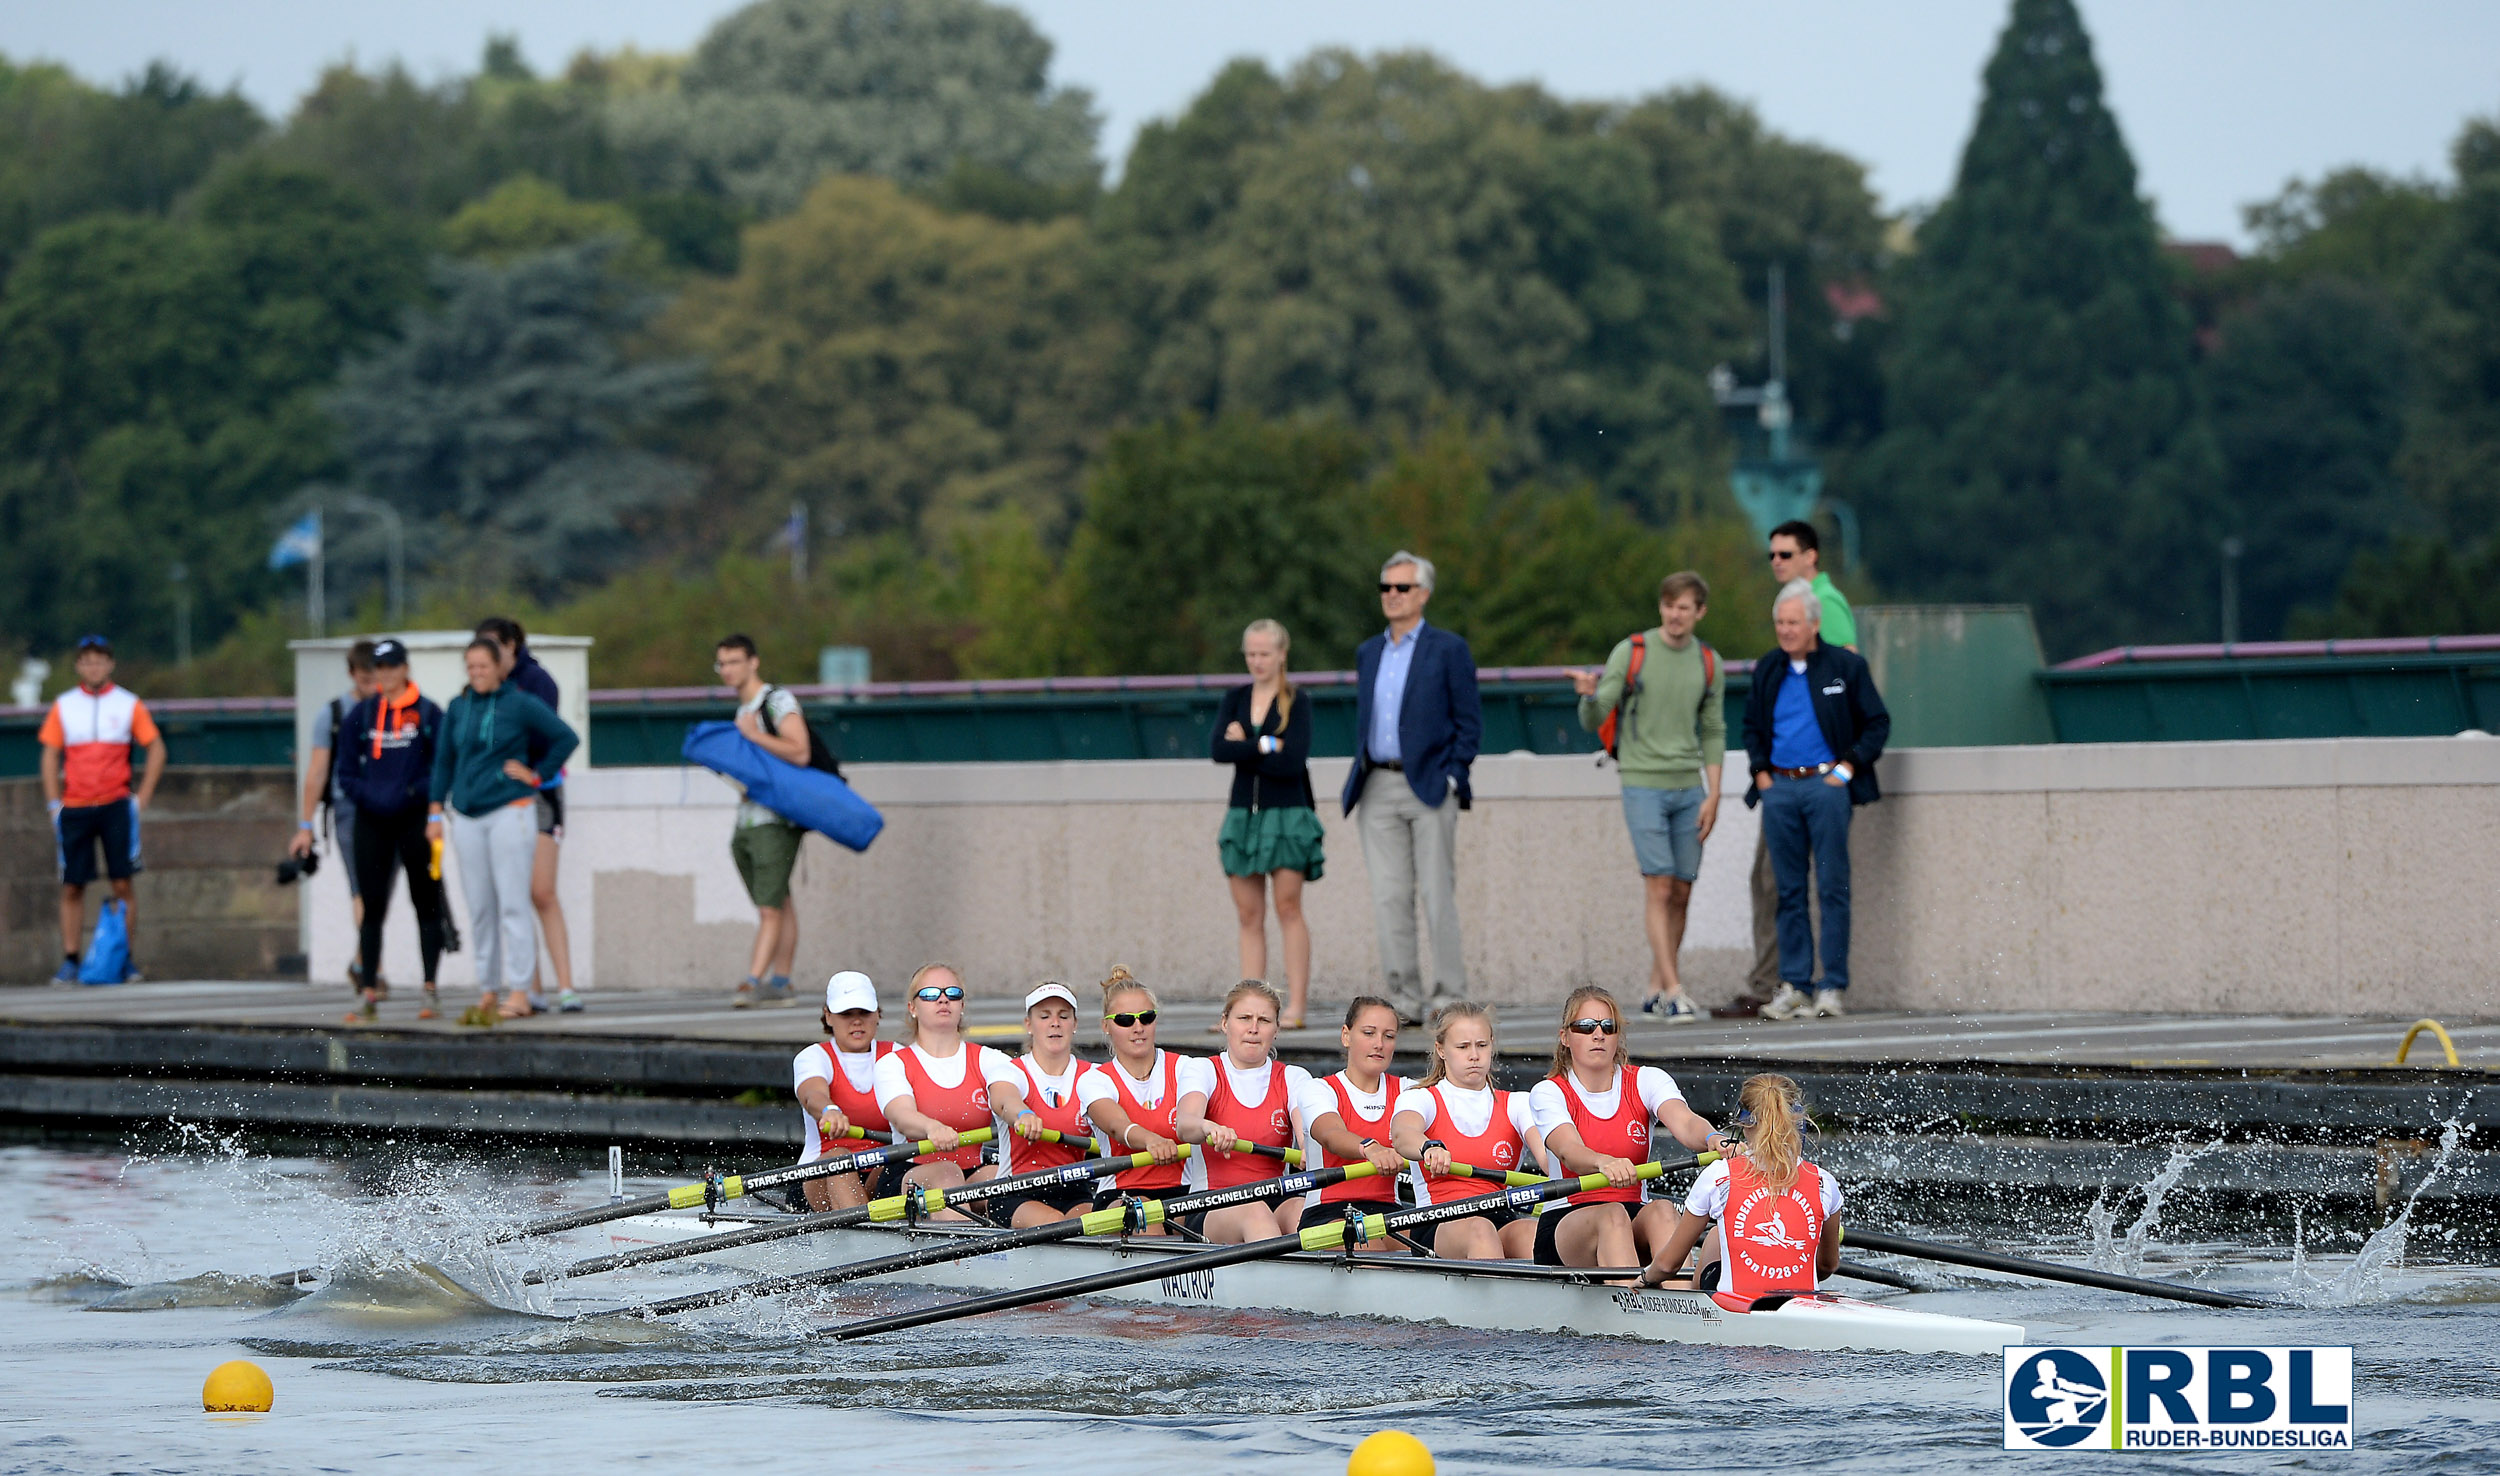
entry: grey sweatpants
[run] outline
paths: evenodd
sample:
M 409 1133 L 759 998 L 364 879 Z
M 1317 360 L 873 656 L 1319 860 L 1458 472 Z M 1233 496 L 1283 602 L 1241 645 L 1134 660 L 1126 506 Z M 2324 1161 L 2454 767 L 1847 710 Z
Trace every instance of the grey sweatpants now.
M 1465 998 L 1467 982 L 1455 896 L 1455 846 L 1459 809 L 1454 796 L 1433 807 L 1419 800 L 1403 772 L 1374 768 L 1367 776 L 1356 808 L 1375 914 L 1380 958 L 1388 995 L 1403 1014 L 1427 1021 L 1433 1008 Z M 1419 957 L 1416 911 L 1419 898 L 1432 943 L 1433 969 L 1427 987 Z
M 475 966 L 481 989 L 528 990 L 537 964 L 535 920 L 530 896 L 537 833 L 535 803 L 503 806 L 480 817 L 450 811 L 449 829 L 470 914 Z

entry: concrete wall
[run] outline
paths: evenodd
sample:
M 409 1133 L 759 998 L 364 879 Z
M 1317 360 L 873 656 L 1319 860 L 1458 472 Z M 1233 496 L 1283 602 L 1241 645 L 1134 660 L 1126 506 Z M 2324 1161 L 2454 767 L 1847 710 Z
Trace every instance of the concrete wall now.
M 2059 1008 L 2500 1014 L 2500 741 L 2428 739 L 1905 750 L 1884 760 L 1885 802 L 1857 815 L 1856 1003 L 1862 1008 L 1998 1011 Z M 856 766 L 852 777 L 890 823 L 865 857 L 810 838 L 801 865 L 802 977 L 860 966 L 886 981 L 935 956 L 965 965 L 977 989 L 1004 991 L 1046 976 L 1088 983 L 1118 961 L 1178 996 L 1217 993 L 1236 976 L 1232 914 L 1213 848 L 1226 786 L 1212 764 L 1157 762 Z M 1611 772 L 1586 758 L 1508 755 L 1479 762 L 1476 809 L 1461 821 L 1461 895 L 1474 994 L 1498 1002 L 1544 1001 L 1582 980 L 1636 989 L 1646 972 L 1638 883 Z M 584 984 L 603 988 L 730 987 L 742 972 L 753 916 L 726 853 L 734 796 L 708 772 L 660 768 L 575 771 L 562 887 Z M 1731 800 L 1706 854 L 1685 961 L 1705 1002 L 1733 993 L 1748 957 L 1752 813 Z M 1319 998 L 1341 998 L 1373 983 L 1377 966 L 1359 840 L 1328 805 L 1328 869 L 1307 891 Z M 308 896 L 315 977 L 340 976 L 353 943 L 341 896 L 326 872 Z M 413 929 L 394 917 L 390 977 L 413 979 Z M 1345 762 L 1320 761 L 1313 777 L 1333 794 Z M 445 980 L 466 984 L 465 955 L 448 962 Z

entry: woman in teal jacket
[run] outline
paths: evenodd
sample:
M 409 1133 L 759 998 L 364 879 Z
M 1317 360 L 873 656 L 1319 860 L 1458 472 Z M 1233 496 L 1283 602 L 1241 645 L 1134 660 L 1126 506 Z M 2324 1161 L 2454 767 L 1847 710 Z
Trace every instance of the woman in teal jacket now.
M 447 813 L 463 891 L 471 912 L 476 968 L 485 997 L 470 1018 L 481 1024 L 536 1013 L 528 992 L 538 954 L 530 890 L 536 843 L 535 801 L 543 776 L 555 774 L 578 746 L 578 735 L 544 702 L 502 681 L 500 648 L 482 636 L 464 654 L 469 687 L 454 698 L 444 716 L 431 776 L 428 836 L 442 841 Z M 507 992 L 498 1013 L 495 992 L 499 984 Z

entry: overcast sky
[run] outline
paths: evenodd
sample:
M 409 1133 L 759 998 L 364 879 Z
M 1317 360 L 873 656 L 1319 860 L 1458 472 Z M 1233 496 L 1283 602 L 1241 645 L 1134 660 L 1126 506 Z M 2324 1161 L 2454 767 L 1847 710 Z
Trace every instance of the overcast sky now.
M 1056 80 L 1092 89 L 1106 118 L 1102 147 L 1115 167 L 1140 123 L 1179 110 L 1227 58 L 1248 54 L 1282 65 L 1318 46 L 1426 47 L 1489 81 L 1535 79 L 1569 97 L 1632 97 L 1678 83 L 1705 82 L 1755 103 L 1775 129 L 1836 147 L 1869 164 L 1876 189 L 1891 208 L 1933 201 L 1947 189 L 1977 100 L 1979 73 L 2007 10 L 2004 0 L 1757 0 L 1751 4 L 1609 0 L 1543 6 L 1493 0 L 1273 0 L 1220 6 L 1183 0 L 1027 0 L 1023 7 L 1058 44 Z M 2275 193 L 2287 179 L 2348 163 L 2446 177 L 2445 150 L 2466 115 L 2500 111 L 2500 3 L 2489 0 L 2083 0 L 2118 117 L 2166 227 L 2182 237 L 2242 240 L 2240 206 Z M 530 61 L 549 71 L 583 46 L 684 50 L 735 0 L 328 0 L 13 0 L 0 15 L 0 53 L 62 61 L 90 79 L 113 81 L 162 56 L 218 85 L 235 82 L 272 114 L 283 114 L 325 63 L 351 56 L 369 64 L 396 56 L 429 76 L 471 69 L 489 29 L 517 30 Z

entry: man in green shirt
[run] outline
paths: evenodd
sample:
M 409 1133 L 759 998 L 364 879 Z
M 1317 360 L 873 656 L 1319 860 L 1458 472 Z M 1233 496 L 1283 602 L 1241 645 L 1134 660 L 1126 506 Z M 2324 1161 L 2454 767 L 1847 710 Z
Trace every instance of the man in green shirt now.
M 1773 579 L 1784 586 L 1791 579 L 1809 582 L 1821 607 L 1820 639 L 1826 643 L 1858 650 L 1858 635 L 1850 604 L 1819 565 L 1819 534 L 1812 524 L 1801 520 L 1780 524 L 1768 537 L 1768 558 Z M 1775 996 L 1780 984 L 1777 933 L 1777 883 L 1763 838 L 1758 834 L 1750 887 L 1755 961 L 1748 975 L 1746 992 L 1718 1014 L 1751 1017 Z
M 1603 672 L 1573 672 L 1582 728 L 1599 732 L 1612 714 L 1624 813 L 1646 889 L 1645 926 L 1654 966 L 1641 1009 L 1672 1024 L 1698 1020 L 1700 1012 L 1684 993 L 1677 964 L 1703 844 L 1715 827 L 1726 742 L 1723 670 L 1693 630 L 1706 610 L 1708 587 L 1698 572 L 1669 574 L 1659 588 L 1660 627 L 1617 643 Z M 1636 648 L 1642 659 L 1636 676 L 1631 667 Z

